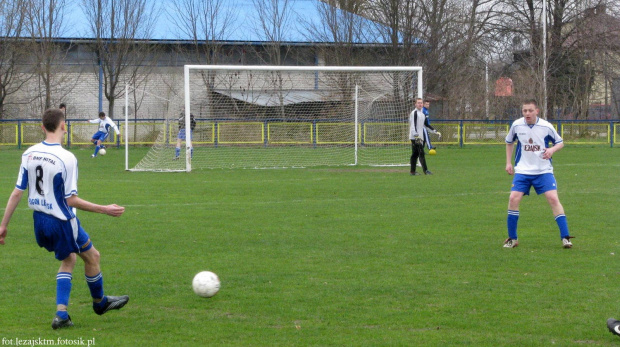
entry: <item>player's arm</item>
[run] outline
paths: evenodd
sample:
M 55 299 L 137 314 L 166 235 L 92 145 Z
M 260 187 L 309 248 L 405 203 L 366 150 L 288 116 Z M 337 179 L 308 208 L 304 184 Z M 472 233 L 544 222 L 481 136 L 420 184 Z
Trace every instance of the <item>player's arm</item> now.
M 562 142 L 558 142 L 560 143 L 557 143 L 553 146 L 549 148 L 546 149 L 542 156 L 543 159 L 551 159 L 554 153 L 558 151 L 564 147 L 564 143 Z
M 432 132 L 436 134 L 441 137 L 441 133 L 433 128 L 429 123 L 428 118 L 425 118 L 424 122 L 424 126 Z
M 92 124 L 96 123 L 100 123 L 100 119 L 95 119 L 91 120 L 88 120 L 89 123 L 94 123 Z
M 514 149 L 514 142 L 510 143 L 506 143 L 506 166 L 505 170 L 509 175 L 513 175 L 514 173 L 514 169 L 512 163 L 512 157 Z
M 92 203 L 86 200 L 80 198 L 76 195 L 72 195 L 66 199 L 68 205 L 84 211 L 91 212 L 100 213 L 115 217 L 121 216 L 124 212 L 125 208 L 121 206 L 115 204 L 107 205 L 100 205 Z
M 18 205 L 21 200 L 23 194 L 23 190 L 15 188 L 11 194 L 7 203 L 4 215 L 0 224 L 0 244 L 5 245 L 5 238 L 7 234 L 8 230 L 8 225 L 12 216 Z
M 117 126 L 115 122 L 113 121 L 109 122 L 115 131 L 116 135 L 120 135 L 120 131 Z

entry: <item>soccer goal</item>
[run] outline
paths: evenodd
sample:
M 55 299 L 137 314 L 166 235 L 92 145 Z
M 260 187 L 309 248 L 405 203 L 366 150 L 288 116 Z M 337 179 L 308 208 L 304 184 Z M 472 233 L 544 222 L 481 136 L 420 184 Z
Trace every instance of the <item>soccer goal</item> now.
M 227 66 L 185 65 L 184 70 L 184 103 L 163 101 L 167 111 L 156 140 L 133 170 L 164 171 L 188 171 L 206 168 L 272 168 L 350 165 L 407 165 L 410 154 L 410 143 L 408 139 L 408 116 L 412 109 L 416 97 L 422 97 L 422 67 L 345 67 L 323 66 Z

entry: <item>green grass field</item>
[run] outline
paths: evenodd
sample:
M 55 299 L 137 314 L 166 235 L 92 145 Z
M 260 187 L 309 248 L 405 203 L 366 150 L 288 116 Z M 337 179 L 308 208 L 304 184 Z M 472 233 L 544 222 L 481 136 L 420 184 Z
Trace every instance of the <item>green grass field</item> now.
M 24 199 L 13 218 L 5 245 L 0 247 L 0 338 L 5 346 L 18 340 L 95 341 L 97 346 L 435 346 L 464 345 L 477 346 L 620 345 L 620 339 L 608 332 L 604 322 L 610 317 L 620 318 L 619 224 L 620 149 L 603 146 L 567 146 L 553 158 L 560 196 L 576 246 L 563 250 L 557 227 L 544 197 L 533 195 L 523 199 L 519 224 L 519 248 L 505 250 L 507 200 L 512 178 L 504 172 L 505 152 L 502 146 L 472 146 L 464 148 L 439 148 L 437 156 L 427 157 L 433 176 L 409 176 L 407 167 L 321 167 L 306 169 L 245 170 L 204 170 L 187 173 L 124 172 L 123 151 L 109 148 L 107 156 L 90 160 L 91 149 L 73 149 L 80 164 L 79 197 L 102 204 L 117 203 L 127 208 L 120 219 L 84 212 L 77 214 L 101 254 L 106 295 L 131 295 L 128 306 L 100 317 L 93 313 L 80 259 L 75 271 L 69 311 L 76 327 L 54 332 L 50 326 L 55 310 L 55 275 L 60 262 L 35 243 L 31 216 Z M 22 148 L 0 150 L 0 204 L 4 205 L 16 181 Z M 193 275 L 202 270 L 214 271 L 222 278 L 222 291 L 210 300 L 197 297 L 190 288 Z

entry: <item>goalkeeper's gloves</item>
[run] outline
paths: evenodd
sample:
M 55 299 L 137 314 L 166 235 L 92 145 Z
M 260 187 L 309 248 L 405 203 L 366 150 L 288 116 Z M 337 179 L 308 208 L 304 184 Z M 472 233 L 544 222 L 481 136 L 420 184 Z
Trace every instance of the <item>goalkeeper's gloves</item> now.
M 440 132 L 438 130 L 436 133 L 440 138 L 442 136 Z

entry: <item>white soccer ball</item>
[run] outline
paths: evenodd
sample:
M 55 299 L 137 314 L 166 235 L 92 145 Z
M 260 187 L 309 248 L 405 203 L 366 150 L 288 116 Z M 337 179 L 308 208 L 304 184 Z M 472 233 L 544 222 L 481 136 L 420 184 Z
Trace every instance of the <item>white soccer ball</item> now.
M 220 281 L 218 276 L 214 273 L 210 271 L 202 271 L 195 275 L 193 279 L 192 286 L 194 291 L 198 296 L 208 298 L 213 296 L 217 294 L 220 288 Z
M 106 155 L 106 150 L 103 148 L 101 148 L 98 153 L 98 154 L 102 155 Z

